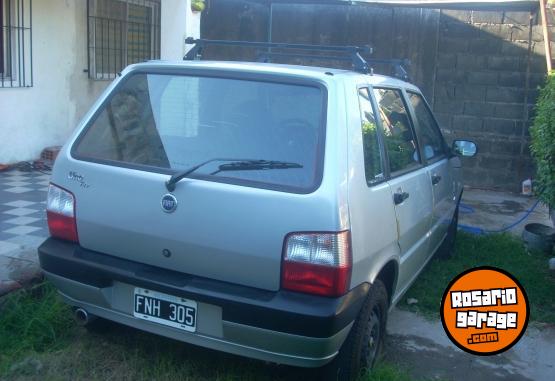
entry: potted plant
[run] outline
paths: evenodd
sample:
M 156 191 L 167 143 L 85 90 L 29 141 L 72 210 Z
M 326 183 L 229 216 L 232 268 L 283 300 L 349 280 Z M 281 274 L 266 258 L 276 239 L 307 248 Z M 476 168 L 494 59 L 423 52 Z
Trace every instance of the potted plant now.
M 203 0 L 191 0 L 191 10 L 194 12 L 202 12 L 205 8 L 205 1 Z
M 545 86 L 541 89 L 535 108 L 536 114 L 533 125 L 530 130 L 531 138 L 531 153 L 537 169 L 535 181 L 535 189 L 539 199 L 545 203 L 549 208 L 551 220 L 555 227 L 555 70 L 548 74 Z

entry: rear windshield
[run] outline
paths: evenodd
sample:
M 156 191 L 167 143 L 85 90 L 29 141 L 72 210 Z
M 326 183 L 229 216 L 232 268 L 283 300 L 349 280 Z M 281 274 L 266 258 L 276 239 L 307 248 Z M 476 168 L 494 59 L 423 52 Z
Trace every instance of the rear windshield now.
M 309 191 L 320 184 L 323 136 L 324 91 L 318 86 L 276 83 L 271 82 L 177 75 L 140 73 L 129 76 L 104 104 L 77 140 L 72 151 L 76 158 L 98 162 L 172 174 L 212 159 L 221 158 L 243 160 L 266 160 L 300 164 L 286 168 L 269 168 L 217 171 L 224 161 L 214 161 L 199 168 L 191 177 L 272 188 L 289 188 L 293 191 Z

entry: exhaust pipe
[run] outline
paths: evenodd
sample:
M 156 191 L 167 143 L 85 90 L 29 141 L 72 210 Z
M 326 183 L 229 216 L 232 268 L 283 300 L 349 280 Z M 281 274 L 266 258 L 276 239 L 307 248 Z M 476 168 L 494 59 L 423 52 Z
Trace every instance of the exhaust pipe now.
M 88 313 L 85 309 L 81 308 L 76 308 L 74 312 L 74 316 L 77 323 L 81 326 L 86 326 L 92 323 L 97 317 L 94 315 Z

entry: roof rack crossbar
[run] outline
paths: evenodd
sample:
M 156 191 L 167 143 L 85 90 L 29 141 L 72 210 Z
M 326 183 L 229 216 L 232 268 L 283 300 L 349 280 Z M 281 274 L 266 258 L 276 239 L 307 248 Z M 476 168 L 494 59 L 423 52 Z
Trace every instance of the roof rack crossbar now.
M 352 46 L 321 45 L 299 44 L 279 43 L 218 40 L 196 39 L 190 37 L 184 42 L 194 45 L 184 57 L 184 60 L 197 60 L 201 59 L 204 48 L 210 45 L 231 46 L 249 47 L 260 49 L 266 48 L 266 52 L 259 51 L 259 56 L 264 56 L 264 60 L 269 60 L 273 56 L 293 56 L 318 59 L 329 59 L 351 61 L 355 70 L 360 72 L 369 73 L 369 68 L 364 58 L 359 53 L 372 54 L 372 48 L 368 46 L 364 47 Z M 271 49 L 307 50 L 313 52 L 329 52 L 333 53 L 344 54 L 344 56 L 337 55 L 331 56 L 323 56 L 306 54 L 284 53 L 275 53 Z
M 269 42 L 256 42 L 246 41 L 224 40 L 195 39 L 192 37 L 188 37 L 185 42 L 188 44 L 203 45 L 203 47 L 209 45 L 219 45 L 242 46 L 248 47 L 271 48 L 280 48 L 299 49 L 308 50 L 325 51 L 348 52 L 354 51 L 364 53 L 372 53 L 372 48 L 368 46 L 352 46 L 330 45 L 297 44 Z
M 195 44 L 186 54 L 183 58 L 185 60 L 201 60 L 204 48 L 211 45 L 248 47 L 257 49 L 257 59 L 261 62 L 269 62 L 272 57 L 287 57 L 306 58 L 328 60 L 351 61 L 354 70 L 363 73 L 372 73 L 372 67 L 368 64 L 383 64 L 392 67 L 394 71 L 393 75 L 398 78 L 403 80 L 408 81 L 409 77 L 405 67 L 410 65 L 410 61 L 406 59 L 366 59 L 362 57 L 361 53 L 372 54 L 372 48 L 368 46 L 361 47 L 357 46 L 317 45 L 262 42 L 257 42 L 225 40 L 196 39 L 192 37 L 188 37 L 185 41 L 186 44 Z M 328 52 L 334 55 L 314 55 L 291 52 L 277 52 L 273 49 L 301 50 L 315 52 Z
M 306 58 L 324 60 L 342 61 L 351 62 L 356 71 L 367 73 L 369 72 L 369 68 L 364 59 L 361 60 L 356 57 L 352 57 L 333 55 L 311 55 L 292 53 L 283 53 L 271 51 L 272 52 L 264 51 L 259 51 L 257 55 L 258 62 L 270 62 L 271 58 L 279 57 L 300 58 Z

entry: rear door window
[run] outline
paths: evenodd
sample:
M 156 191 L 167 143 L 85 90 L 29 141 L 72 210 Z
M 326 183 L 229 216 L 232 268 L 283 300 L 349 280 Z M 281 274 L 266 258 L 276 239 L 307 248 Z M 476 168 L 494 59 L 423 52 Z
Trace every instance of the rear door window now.
M 366 180 L 369 185 L 382 181 L 384 178 L 380 151 L 377 126 L 370 98 L 370 94 L 368 88 L 360 88 L 358 92 L 360 110 L 361 114 L 364 157 Z
M 166 173 L 173 173 L 215 158 L 283 161 L 301 165 L 296 167 L 277 169 L 226 170 L 217 172 L 223 161 L 215 161 L 200 168 L 192 176 L 216 181 L 237 182 L 241 184 L 303 192 L 315 189 L 319 184 L 322 174 L 325 104 L 325 89 L 319 86 L 207 77 L 143 73 L 130 75 L 104 104 L 75 143 L 72 153 L 79 159 Z
M 417 133 L 423 152 L 423 154 L 428 161 L 434 161 L 446 156 L 445 144 L 438 125 L 437 124 L 422 95 L 408 91 L 409 100 L 413 108 L 417 123 Z
M 396 89 L 391 89 L 375 88 L 374 93 L 379 110 L 379 116 L 383 127 L 384 143 L 388 158 L 390 173 L 394 176 L 420 166 L 420 158 L 417 144 L 406 107 L 404 103 L 401 91 Z

